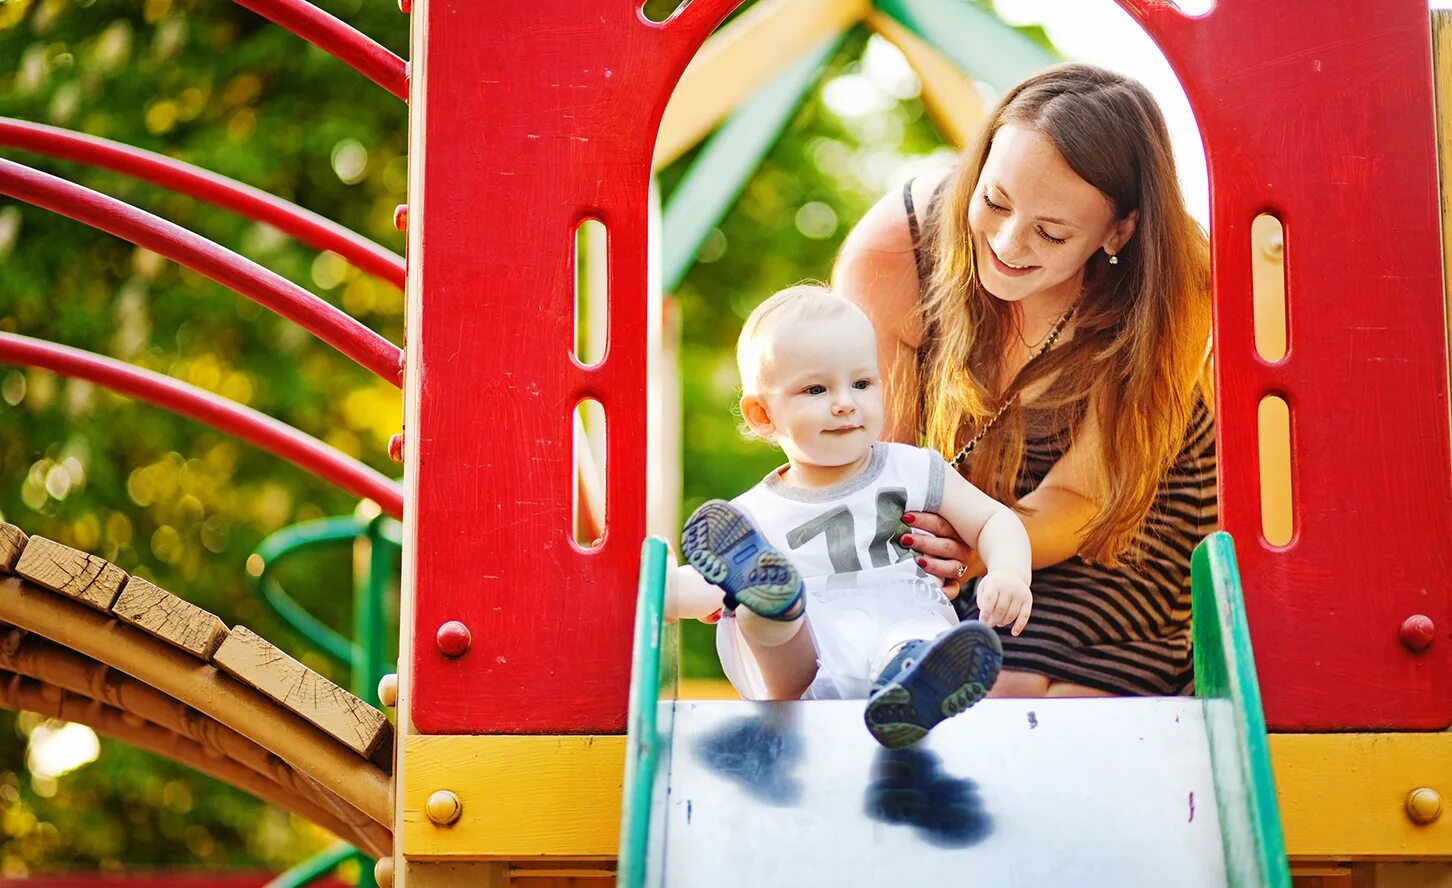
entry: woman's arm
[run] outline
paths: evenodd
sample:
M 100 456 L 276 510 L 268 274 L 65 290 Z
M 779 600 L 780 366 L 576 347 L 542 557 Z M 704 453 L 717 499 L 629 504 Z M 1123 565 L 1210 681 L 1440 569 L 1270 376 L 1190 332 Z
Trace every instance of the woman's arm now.
M 915 444 L 917 439 L 919 399 L 916 356 L 921 334 L 919 311 L 920 289 L 917 266 L 901 189 L 894 190 L 877 202 L 849 233 L 840 250 L 832 274 L 832 288 L 862 308 L 873 324 L 877 334 L 879 370 L 885 382 L 886 421 L 883 435 L 884 439 Z M 915 206 L 919 208 L 918 220 L 943 174 L 916 179 L 913 188 Z

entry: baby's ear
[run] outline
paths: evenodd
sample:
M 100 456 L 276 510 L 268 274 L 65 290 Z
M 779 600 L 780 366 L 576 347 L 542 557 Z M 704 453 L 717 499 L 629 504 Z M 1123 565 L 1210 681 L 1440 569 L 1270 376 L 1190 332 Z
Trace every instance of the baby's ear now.
M 765 403 L 759 396 L 751 394 L 744 394 L 740 402 L 740 409 L 744 421 L 754 434 L 764 439 L 770 440 L 774 436 L 775 429 Z

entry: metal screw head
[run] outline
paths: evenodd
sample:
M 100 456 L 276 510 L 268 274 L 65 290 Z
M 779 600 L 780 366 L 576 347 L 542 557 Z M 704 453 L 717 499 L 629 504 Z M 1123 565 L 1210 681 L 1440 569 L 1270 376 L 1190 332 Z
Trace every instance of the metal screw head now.
M 462 812 L 462 803 L 454 792 L 447 790 L 438 790 L 431 794 L 426 803 L 426 812 L 431 822 L 438 826 L 449 826 L 458 820 Z
M 452 658 L 460 657 L 469 650 L 472 640 L 470 630 L 462 623 L 458 621 L 448 621 L 440 626 L 437 632 L 436 641 L 439 650 L 446 656 Z
M 398 675 L 391 672 L 380 679 L 377 689 L 378 698 L 383 706 L 390 707 L 395 706 L 397 702 L 399 682 Z
M 1409 793 L 1406 802 L 1406 811 L 1411 820 L 1419 824 L 1430 824 L 1440 816 L 1442 807 L 1440 795 L 1437 791 L 1428 787 L 1420 787 Z
M 1405 619 L 1399 629 L 1399 638 L 1404 647 L 1414 653 L 1420 653 L 1425 651 L 1435 642 L 1436 632 L 1435 624 L 1428 616 L 1421 614 L 1415 614 Z

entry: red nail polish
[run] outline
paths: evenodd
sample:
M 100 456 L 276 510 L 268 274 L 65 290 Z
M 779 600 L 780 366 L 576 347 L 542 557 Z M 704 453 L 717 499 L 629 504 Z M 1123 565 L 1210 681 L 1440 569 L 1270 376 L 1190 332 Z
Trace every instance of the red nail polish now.
M 899 541 L 901 546 L 908 548 L 912 547 L 912 534 L 903 534 Z
M 913 525 L 915 522 L 915 516 L 910 514 L 906 514 L 901 517 L 902 522 L 909 525 Z
M 926 568 L 926 558 L 917 558 L 916 560 L 917 564 L 921 567 Z

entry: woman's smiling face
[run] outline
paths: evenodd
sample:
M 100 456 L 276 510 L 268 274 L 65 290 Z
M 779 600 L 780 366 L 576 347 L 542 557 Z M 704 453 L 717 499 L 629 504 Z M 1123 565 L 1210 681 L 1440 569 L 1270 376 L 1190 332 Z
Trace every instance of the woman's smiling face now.
M 1042 295 L 1055 302 L 1075 298 L 1081 286 L 1086 262 L 1101 247 L 1116 253 L 1133 232 L 1135 213 L 1125 220 L 1116 220 L 1113 206 L 1108 197 L 1073 171 L 1053 144 L 1037 130 L 1007 123 L 996 132 L 972 198 L 968 219 L 973 238 L 978 276 L 987 290 L 999 299 L 1015 303 Z

